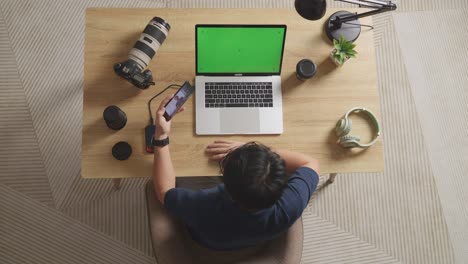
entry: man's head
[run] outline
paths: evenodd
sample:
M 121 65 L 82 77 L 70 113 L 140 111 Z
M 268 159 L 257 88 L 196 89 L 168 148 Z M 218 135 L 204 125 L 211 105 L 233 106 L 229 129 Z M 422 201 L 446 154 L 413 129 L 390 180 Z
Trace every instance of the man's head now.
M 272 151 L 267 147 L 258 143 L 250 142 L 230 152 L 220 163 L 226 189 L 233 199 L 243 207 L 249 209 L 261 209 L 269 207 L 275 203 L 280 198 L 287 181 L 287 174 L 284 160 L 277 154 Z

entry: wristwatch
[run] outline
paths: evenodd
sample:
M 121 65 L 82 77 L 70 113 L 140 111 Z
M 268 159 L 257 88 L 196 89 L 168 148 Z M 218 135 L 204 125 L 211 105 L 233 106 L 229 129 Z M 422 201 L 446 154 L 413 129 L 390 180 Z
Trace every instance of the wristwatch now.
M 169 137 L 164 138 L 166 139 L 159 140 L 155 140 L 153 136 L 152 140 L 152 144 L 154 148 L 155 146 L 159 147 L 163 147 L 169 144 Z

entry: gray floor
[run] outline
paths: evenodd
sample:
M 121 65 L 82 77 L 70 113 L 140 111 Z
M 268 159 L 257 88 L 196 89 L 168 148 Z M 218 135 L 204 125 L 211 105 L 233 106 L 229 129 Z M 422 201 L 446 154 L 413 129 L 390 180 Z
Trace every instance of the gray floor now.
M 336 183 L 316 193 L 304 215 L 305 239 L 302 263 L 467 263 L 468 226 L 466 180 L 468 149 L 466 119 L 467 92 L 466 55 L 458 51 L 467 40 L 466 14 L 468 2 L 461 0 L 447 2 L 440 0 L 399 1 L 398 13 L 374 16 L 376 50 L 384 137 L 385 173 L 339 175 Z M 146 219 L 143 185 L 145 179 L 125 180 L 120 191 L 113 190 L 108 180 L 84 180 L 80 178 L 81 112 L 82 106 L 84 25 L 85 7 L 280 7 L 293 8 L 293 0 L 257 1 L 209 1 L 149 0 L 136 2 L 127 0 L 71 1 L 1 0 L 0 8 L 0 263 L 153 263 Z M 330 7 L 344 7 L 348 5 L 330 1 Z M 432 35 L 439 35 L 435 42 Z

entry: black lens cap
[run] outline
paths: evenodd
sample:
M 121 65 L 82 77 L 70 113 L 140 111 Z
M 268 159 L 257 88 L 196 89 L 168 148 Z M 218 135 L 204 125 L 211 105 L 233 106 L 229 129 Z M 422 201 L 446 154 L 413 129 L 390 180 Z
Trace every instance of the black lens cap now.
M 122 141 L 115 144 L 112 149 L 112 155 L 118 160 L 126 160 L 130 157 L 132 153 L 132 149 L 130 145 L 126 142 L 125 142 Z

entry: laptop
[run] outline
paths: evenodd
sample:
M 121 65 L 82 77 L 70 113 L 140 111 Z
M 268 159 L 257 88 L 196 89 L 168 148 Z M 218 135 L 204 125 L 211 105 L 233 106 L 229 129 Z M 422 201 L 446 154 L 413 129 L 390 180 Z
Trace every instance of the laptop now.
M 196 120 L 196 134 L 201 135 L 232 134 L 281 134 L 283 130 L 282 95 L 280 78 L 286 31 L 286 25 L 196 25 L 196 78 L 195 82 Z

